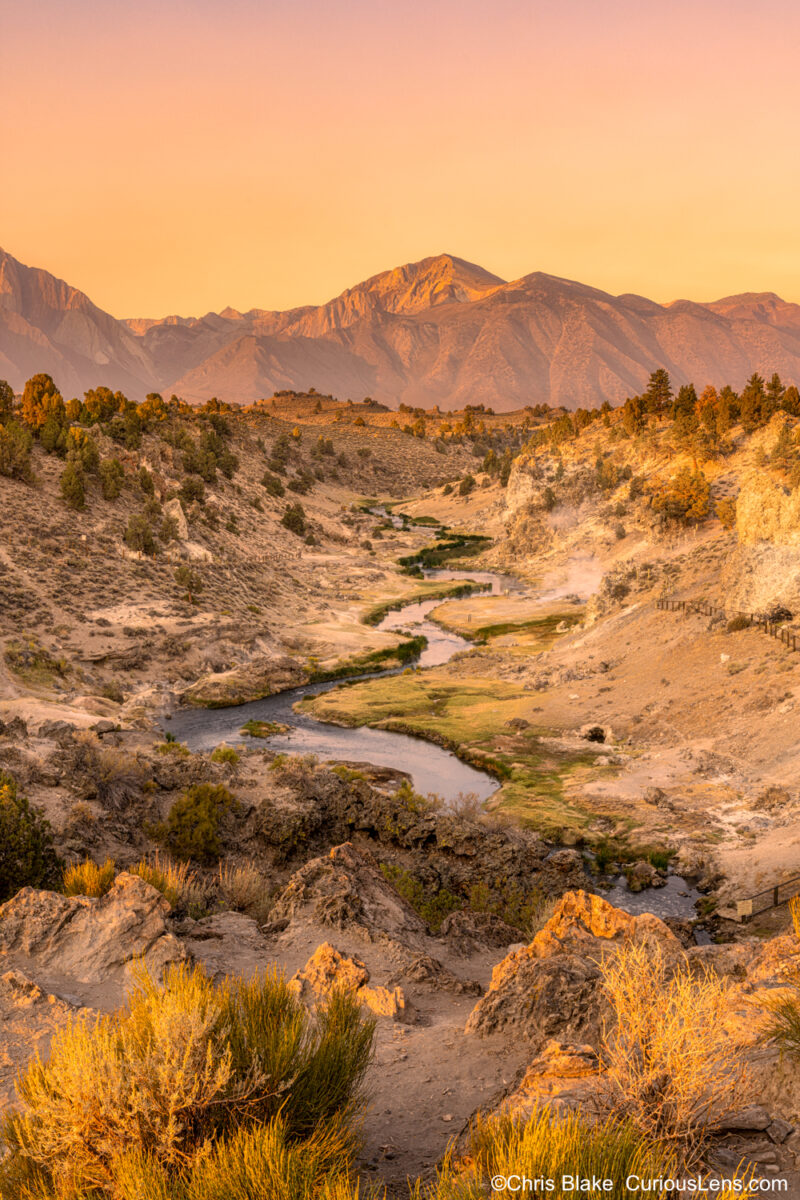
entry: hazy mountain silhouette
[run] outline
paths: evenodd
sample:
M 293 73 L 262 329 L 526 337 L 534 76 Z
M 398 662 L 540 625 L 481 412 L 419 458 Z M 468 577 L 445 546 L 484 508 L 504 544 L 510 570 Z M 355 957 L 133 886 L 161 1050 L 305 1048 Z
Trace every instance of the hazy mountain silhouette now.
M 276 311 L 256 309 L 243 313 L 230 308 L 198 318 L 117 320 L 95 306 L 85 295 L 43 270 L 26 267 L 0 250 L 0 371 L 17 389 L 37 369 L 50 372 L 65 392 L 76 393 L 103 382 L 136 398 L 153 389 L 197 401 L 214 397 L 246 403 L 281 389 L 316 390 L 355 399 L 368 395 L 385 403 L 451 407 L 480 402 L 501 410 L 544 401 L 572 408 L 622 400 L 643 387 L 651 370 L 665 366 L 675 381 L 740 385 L 753 371 L 779 372 L 786 382 L 800 379 L 800 307 L 769 293 L 746 293 L 705 304 L 679 300 L 665 306 L 633 294 L 614 296 L 583 284 L 536 272 L 509 283 L 455 256 L 440 255 L 373 276 L 323 305 Z

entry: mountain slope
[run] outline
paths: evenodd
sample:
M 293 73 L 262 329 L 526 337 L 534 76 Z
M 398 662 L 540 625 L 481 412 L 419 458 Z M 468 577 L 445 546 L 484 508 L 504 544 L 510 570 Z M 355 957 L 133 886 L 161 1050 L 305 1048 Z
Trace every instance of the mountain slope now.
M 99 384 L 125 389 L 137 394 L 151 389 L 157 383 L 149 356 L 139 340 L 126 326 L 95 306 L 86 295 L 43 270 L 24 266 L 0 248 L 0 362 L 14 388 L 20 388 L 27 377 L 40 370 L 54 375 L 64 392 L 77 392 Z
M 705 304 L 679 300 L 665 306 L 633 294 L 615 296 L 576 282 L 537 272 L 507 283 L 478 266 L 445 253 L 375 275 L 324 304 L 280 312 L 256 308 L 245 313 L 229 308 L 197 318 L 114 320 L 80 292 L 43 271 L 25 267 L 0 250 L 0 370 L 17 388 L 37 369 L 51 372 L 65 391 L 79 391 L 102 382 L 139 396 L 153 388 L 197 402 L 213 397 L 247 403 L 282 389 L 316 389 L 346 398 L 367 395 L 386 403 L 452 408 L 481 402 L 501 411 L 543 401 L 570 408 L 620 402 L 643 387 L 651 370 L 665 366 L 676 384 L 687 382 L 741 385 L 752 372 L 779 372 L 786 382 L 800 379 L 800 307 L 769 293 L 746 293 Z

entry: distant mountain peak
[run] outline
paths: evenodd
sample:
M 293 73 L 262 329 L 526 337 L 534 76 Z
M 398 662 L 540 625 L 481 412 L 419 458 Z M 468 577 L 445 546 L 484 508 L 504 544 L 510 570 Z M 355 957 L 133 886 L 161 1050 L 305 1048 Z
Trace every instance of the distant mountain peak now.
M 742 385 L 750 374 L 778 372 L 786 383 L 800 381 L 800 307 L 769 292 L 738 294 L 705 305 L 681 299 L 666 305 L 633 294 L 614 295 L 579 282 L 537 271 L 510 282 L 456 255 L 441 253 L 373 275 L 322 305 L 310 305 L 283 312 L 254 308 L 244 313 L 232 307 L 200 316 L 118 321 L 95 306 L 86 295 L 45 271 L 27 267 L 0 249 L 0 372 L 17 390 L 37 371 L 49 372 L 67 396 L 104 383 L 139 400 L 151 389 L 199 402 L 212 397 L 246 404 L 281 389 L 316 390 L 345 398 L 369 395 L 380 402 L 446 408 L 483 403 L 502 411 L 542 402 L 573 408 L 620 402 L 643 389 L 651 371 L 664 366 L 677 386 L 686 382 Z

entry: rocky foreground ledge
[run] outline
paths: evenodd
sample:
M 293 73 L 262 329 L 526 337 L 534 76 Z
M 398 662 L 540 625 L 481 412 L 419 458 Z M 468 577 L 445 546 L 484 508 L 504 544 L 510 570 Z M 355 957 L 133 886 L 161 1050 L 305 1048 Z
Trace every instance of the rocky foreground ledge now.
M 196 960 L 213 979 L 281 968 L 301 1001 L 312 1006 L 340 985 L 354 989 L 361 1003 L 378 1017 L 375 1060 L 370 1072 L 362 1171 L 392 1184 L 430 1168 L 475 1113 L 506 1108 L 523 1115 L 542 1103 L 576 1109 L 589 1116 L 602 1112 L 610 1087 L 606 1045 L 615 1020 L 603 966 L 636 946 L 658 956 L 667 979 L 680 972 L 719 983 L 721 1035 L 746 1070 L 747 1083 L 714 1132 L 712 1152 L 719 1167 L 734 1166 L 744 1157 L 762 1173 L 800 1181 L 800 1076 L 793 1061 L 760 1036 L 766 1001 L 787 993 L 800 968 L 800 941 L 794 935 L 685 949 L 664 922 L 651 915 L 633 917 L 582 889 L 564 894 L 551 919 L 529 944 L 509 943 L 515 932 L 487 914 L 460 912 L 449 917 L 436 937 L 381 873 L 371 856 L 344 842 L 292 874 L 272 907 L 268 926 L 238 912 L 218 912 L 197 921 L 174 913 L 163 896 L 140 878 L 123 872 L 100 900 L 25 888 L 0 908 L 0 1104 L 13 1104 L 14 1076 L 36 1050 L 46 1055 L 50 1037 L 78 1012 L 108 1011 L 121 1004 L 141 963 L 157 976 L 171 963 Z

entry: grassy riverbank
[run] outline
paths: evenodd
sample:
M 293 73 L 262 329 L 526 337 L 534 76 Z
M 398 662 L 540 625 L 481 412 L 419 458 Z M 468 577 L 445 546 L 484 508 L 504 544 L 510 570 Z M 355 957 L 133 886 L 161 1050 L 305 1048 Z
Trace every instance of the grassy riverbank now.
M 502 784 L 497 803 L 554 840 L 571 840 L 585 834 L 593 816 L 570 798 L 569 780 L 581 772 L 607 773 L 611 768 L 596 765 L 597 751 L 588 745 L 567 749 L 553 740 L 553 731 L 528 724 L 524 713 L 530 714 L 531 694 L 516 684 L 460 673 L 457 679 L 444 668 L 434 668 L 343 686 L 304 702 L 303 707 L 318 718 L 349 726 L 369 726 L 416 735 L 450 748 L 466 761 L 495 775 Z

